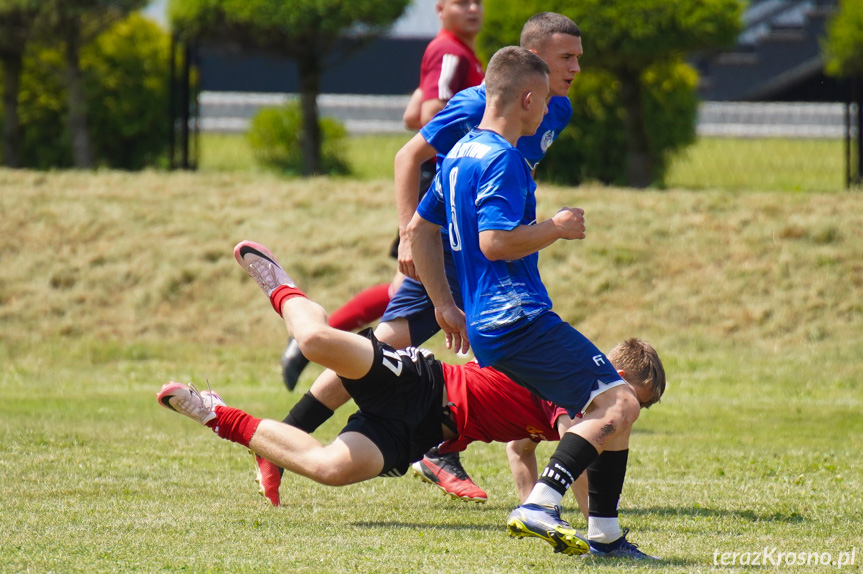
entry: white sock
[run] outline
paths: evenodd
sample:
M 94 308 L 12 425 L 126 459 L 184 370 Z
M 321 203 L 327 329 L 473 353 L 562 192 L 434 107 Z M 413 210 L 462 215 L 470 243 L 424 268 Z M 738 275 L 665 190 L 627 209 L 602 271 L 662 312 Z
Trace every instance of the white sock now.
M 549 506 L 556 506 L 560 505 L 563 495 L 544 483 L 538 482 L 535 485 L 524 504 L 535 504 Z
M 587 536 L 590 541 L 602 543 L 609 543 L 618 540 L 622 535 L 617 517 L 598 517 L 590 516 L 588 520 L 588 532 Z

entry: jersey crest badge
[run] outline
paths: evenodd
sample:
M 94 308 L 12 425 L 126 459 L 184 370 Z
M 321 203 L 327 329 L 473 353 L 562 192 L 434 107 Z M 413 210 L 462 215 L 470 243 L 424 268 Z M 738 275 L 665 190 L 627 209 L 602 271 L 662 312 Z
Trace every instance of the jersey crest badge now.
M 546 153 L 547 149 L 551 146 L 555 139 L 555 134 L 554 130 L 548 130 L 543 136 L 541 140 L 541 149 L 543 153 Z

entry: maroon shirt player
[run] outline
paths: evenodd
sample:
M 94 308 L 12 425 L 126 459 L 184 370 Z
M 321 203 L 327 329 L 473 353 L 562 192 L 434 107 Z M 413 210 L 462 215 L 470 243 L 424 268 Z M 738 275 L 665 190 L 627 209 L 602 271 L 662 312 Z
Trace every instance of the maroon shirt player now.
M 418 129 L 430 121 L 433 116 L 445 106 L 447 101 L 460 91 L 481 84 L 484 77 L 482 66 L 474 51 L 476 36 L 481 28 L 483 11 L 481 0 L 439 0 L 436 4 L 436 12 L 441 22 L 441 28 L 438 34 L 428 45 L 422 59 L 419 84 L 403 117 L 406 127 L 410 129 Z

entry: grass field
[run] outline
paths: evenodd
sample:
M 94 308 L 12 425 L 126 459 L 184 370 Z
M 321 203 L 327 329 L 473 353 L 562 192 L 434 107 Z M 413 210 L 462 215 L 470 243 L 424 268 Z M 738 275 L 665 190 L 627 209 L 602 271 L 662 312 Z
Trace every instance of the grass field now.
M 715 188 L 737 190 L 826 191 L 842 189 L 845 185 L 845 158 L 844 143 L 839 139 L 732 138 L 704 137 L 673 160 L 666 178 L 667 186 L 694 189 Z
M 843 141 L 834 139 L 728 138 L 704 137 L 675 157 L 671 163 L 666 179 L 666 187 L 697 190 L 712 189 L 756 191 L 825 192 L 842 190 L 845 185 L 845 170 Z M 397 134 L 356 136 L 348 139 L 347 159 L 354 172 L 353 177 L 363 180 L 392 177 L 394 155 L 410 136 Z M 202 171 L 259 171 L 243 136 L 222 134 L 202 134 L 200 164 Z
M 856 194 L 613 189 L 541 186 L 539 212 L 547 217 L 563 204 L 586 209 L 588 239 L 555 244 L 543 253 L 540 265 L 558 312 L 605 349 L 626 336 L 642 336 L 658 347 L 670 381 L 664 401 L 643 414 L 636 426 L 620 517 L 632 540 L 664 561 L 648 565 L 555 555 L 541 541 L 508 539 L 503 522 L 517 500 L 502 445 L 473 445 L 464 456 L 465 465 L 491 498 L 484 506 L 453 502 L 415 479 L 381 479 L 345 488 L 329 488 L 288 476 L 282 488 L 283 508 L 272 509 L 256 494 L 251 457 L 241 448 L 156 405 L 155 392 L 169 379 L 211 384 L 229 403 L 260 417 L 282 418 L 320 370 L 310 366 L 293 394 L 281 386 L 278 359 L 286 339 L 281 322 L 230 254 L 234 243 L 246 237 L 268 245 L 310 295 L 332 310 L 358 289 L 389 279 L 394 265 L 384 254 L 395 232 L 390 180 L 286 180 L 252 170 L 233 172 L 203 169 L 201 173 L 35 172 L 0 170 L 0 397 L 0 572 L 684 572 L 730 571 L 721 558 L 752 561 L 755 553 L 810 553 L 856 561 L 841 570 L 859 571 L 863 556 L 863 462 L 863 389 L 859 372 L 863 361 L 863 205 Z M 333 439 L 350 412 L 347 406 L 317 433 L 324 442 Z M 772 572 L 838 571 L 837 566 L 787 565 L 781 555 Z M 583 529 L 571 498 L 564 514 Z M 428 346 L 452 362 L 436 337 Z M 539 461 L 546 461 L 552 446 L 540 446 Z

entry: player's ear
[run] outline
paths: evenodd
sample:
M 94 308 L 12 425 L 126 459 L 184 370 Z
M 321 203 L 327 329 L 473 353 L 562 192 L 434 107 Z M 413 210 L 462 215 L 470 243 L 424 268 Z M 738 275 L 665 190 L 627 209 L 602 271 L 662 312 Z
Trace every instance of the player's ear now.
M 525 110 L 530 110 L 534 102 L 535 98 L 533 92 L 528 91 L 523 94 L 522 99 L 522 105 Z
M 626 373 L 624 370 L 618 369 L 617 372 L 621 378 L 625 379 L 626 375 Z

